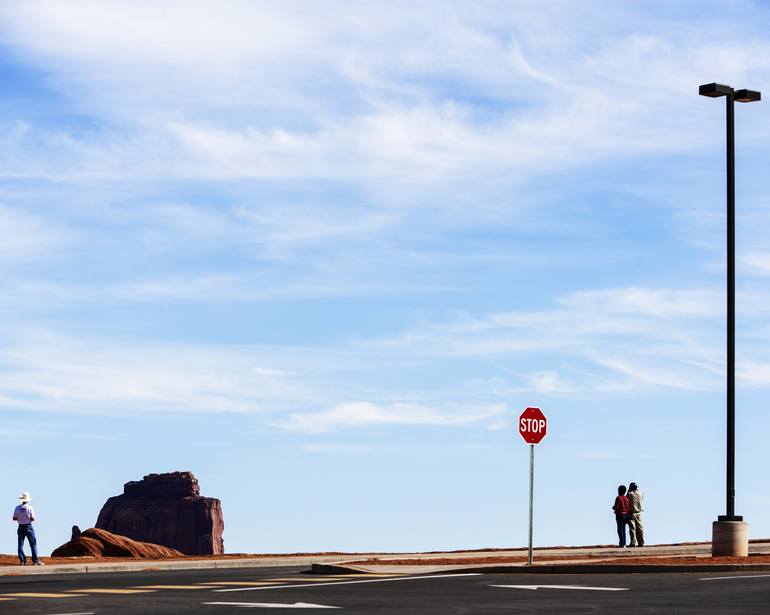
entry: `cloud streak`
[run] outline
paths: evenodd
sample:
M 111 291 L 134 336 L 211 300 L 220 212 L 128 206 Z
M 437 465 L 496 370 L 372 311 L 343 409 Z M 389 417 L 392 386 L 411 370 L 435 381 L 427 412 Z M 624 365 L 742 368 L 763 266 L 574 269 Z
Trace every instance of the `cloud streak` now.
M 612 394 L 651 389 L 713 390 L 720 386 L 722 294 L 699 277 L 700 288 L 653 287 L 629 269 L 607 289 L 591 289 L 602 264 L 550 287 L 542 276 L 540 307 L 517 308 L 513 298 L 466 309 L 466 318 L 445 315 L 465 303 L 457 298 L 481 269 L 457 274 L 474 259 L 526 261 L 537 280 L 555 255 L 573 264 L 584 258 L 580 246 L 567 248 L 585 200 L 604 199 L 591 213 L 626 216 L 659 199 L 662 188 L 641 204 L 618 203 L 628 195 L 614 185 L 609 198 L 598 176 L 619 161 L 695 156 L 720 136 L 701 130 L 715 109 L 697 98 L 694 85 L 717 72 L 737 81 L 760 79 L 770 68 L 770 46 L 759 28 L 748 27 L 740 45 L 722 33 L 719 3 L 708 3 L 714 15 L 691 29 L 688 5 L 654 20 L 647 10 L 593 3 L 518 3 L 516 12 L 504 3 L 406 3 L 359 3 L 332 14 L 311 3 L 223 2 L 214 13 L 207 2 L 72 2 L 66 8 L 33 0 L 0 6 L 0 35 L 11 63 L 39 70 L 38 85 L 62 98 L 75 117 L 42 121 L 13 105 L 0 123 L 5 182 L 48 184 L 62 224 L 57 226 L 22 208 L 39 199 L 30 193 L 0 210 L 0 259 L 56 260 L 46 276 L 20 269 L 5 282 L 5 312 L 34 314 L 105 305 L 224 304 L 312 302 L 332 298 L 411 296 L 422 299 L 401 309 L 398 321 L 374 331 L 345 330 L 333 345 L 346 369 L 373 355 L 367 395 L 341 376 L 323 370 L 328 347 L 315 348 L 312 369 L 343 391 L 335 396 L 285 357 L 297 350 L 286 343 L 276 352 L 286 364 L 275 367 L 262 346 L 241 351 L 193 341 L 176 347 L 152 340 L 126 346 L 109 338 L 78 341 L 74 335 L 8 343 L 0 391 L 6 404 L 71 411 L 155 407 L 167 410 L 265 413 L 286 429 L 325 431 L 349 425 L 458 424 L 508 394 L 532 391 L 548 395 Z M 410 379 L 407 367 L 398 368 L 394 392 L 371 376 L 385 363 L 410 365 L 419 358 L 447 377 L 463 395 L 457 415 L 445 399 Z M 766 386 L 763 350 L 752 344 L 741 377 L 752 386 Z M 744 258 L 757 277 L 768 273 L 766 254 L 759 249 Z M 751 138 L 770 131 L 768 119 L 756 118 Z M 475 364 L 472 374 L 463 372 L 473 360 L 494 363 L 492 376 Z M 550 245 L 537 250 L 528 233 Z M 467 290 L 484 294 L 494 283 Z M 761 316 L 761 292 L 752 313 Z M 435 324 L 402 326 L 410 320 Z
M 65 228 L 60 228 L 41 217 L 22 211 L 18 208 L 0 205 L 0 262 L 5 261 L 11 262 L 28 261 L 52 255 L 59 249 L 66 248 L 74 242 L 76 234 Z
M 278 428 L 306 433 L 321 433 L 341 429 L 392 426 L 459 427 L 490 420 L 504 415 L 507 409 L 501 404 L 487 407 L 452 409 L 436 409 L 410 403 L 397 403 L 385 405 L 359 401 L 341 404 L 325 411 L 312 413 L 290 413 L 286 421 L 275 424 Z
M 711 391 L 723 387 L 723 356 L 720 320 L 713 293 L 704 290 L 680 291 L 636 288 L 578 292 L 563 298 L 559 309 L 549 311 L 496 313 L 485 318 L 437 324 L 388 339 L 361 341 L 339 347 L 230 347 L 219 345 L 155 343 L 133 344 L 78 340 L 33 330 L 6 340 L 0 359 L 0 405 L 11 408 L 70 413 L 202 412 L 207 413 L 232 412 L 262 415 L 261 422 L 286 431 L 309 433 L 382 426 L 493 426 L 505 410 L 501 398 L 533 393 L 552 396 L 614 395 L 664 389 Z M 738 380 L 744 387 L 770 387 L 770 364 L 761 346 L 749 345 L 738 365 Z M 489 363 L 487 367 L 456 379 L 441 396 L 414 383 L 408 375 L 419 364 L 426 378 L 434 378 L 434 371 L 457 374 L 459 363 L 470 359 Z M 374 384 L 371 376 L 388 369 L 385 388 Z M 355 387 L 349 382 L 353 375 L 369 385 Z
M 69 3 L 66 10 L 33 0 L 2 9 L 2 38 L 20 59 L 47 67 L 51 86 L 68 93 L 88 92 L 81 102 L 107 125 L 90 133 L 59 128 L 54 132 L 27 123 L 8 132 L 6 172 L 67 177 L 341 178 L 380 182 L 396 177 L 422 183 L 461 174 L 468 177 L 508 170 L 527 176 L 596 160 L 655 152 L 695 151 L 703 146 L 700 125 L 711 109 L 677 102 L 692 90 L 693 75 L 720 70 L 737 78 L 752 76 L 739 67 L 767 68 L 768 44 L 759 37 L 736 49 L 719 40 L 719 20 L 703 22 L 703 32 L 671 37 L 666 30 L 641 36 L 631 26 L 646 13 L 617 15 L 620 31 L 596 32 L 600 44 L 579 51 L 570 37 L 553 34 L 608 9 L 605 4 L 578 7 L 562 2 L 558 11 L 545 11 L 536 3 L 521 3 L 516 11 L 478 11 L 460 3 L 441 4 L 442 28 L 433 27 L 437 4 L 392 3 L 386 10 L 367 1 L 321 19 L 313 3 L 257 4 L 233 1 L 223 2 L 214 16 L 206 2 L 167 2 L 162 12 L 147 2 Z M 537 106 L 522 92 L 538 91 Z M 665 101 L 666 117 L 655 111 Z M 657 84 L 640 91 L 638 82 Z M 548 31 L 542 40 L 534 33 Z
M 92 414 L 125 414 L 166 412 L 249 413 L 269 412 L 314 397 L 308 388 L 297 383 L 296 376 L 243 351 L 222 348 L 169 344 L 131 344 L 73 339 L 40 331 L 26 331 L 16 339 L 6 339 L 0 357 L 0 405 L 10 408 L 59 413 Z
M 505 386 L 508 391 L 534 391 L 548 395 L 615 394 L 626 391 L 659 389 L 716 390 L 723 386 L 722 303 L 720 293 L 703 289 L 681 290 L 632 287 L 628 288 L 577 292 L 561 298 L 559 309 L 497 313 L 484 318 L 444 323 L 406 332 L 399 336 L 370 343 L 372 347 L 422 354 L 443 360 L 490 357 L 499 363 L 512 362 L 507 371 L 519 377 L 519 383 Z M 751 367 L 751 356 L 762 356 L 761 348 L 749 344 L 741 379 L 742 384 L 767 387 L 770 383 L 759 366 Z M 516 366 L 524 356 L 542 369 L 530 371 Z M 552 365 L 553 357 L 559 357 L 563 372 Z

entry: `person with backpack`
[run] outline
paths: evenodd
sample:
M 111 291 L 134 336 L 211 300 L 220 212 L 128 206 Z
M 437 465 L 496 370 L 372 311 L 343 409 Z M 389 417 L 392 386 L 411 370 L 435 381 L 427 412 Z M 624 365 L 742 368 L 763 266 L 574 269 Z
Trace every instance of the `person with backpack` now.
M 629 500 L 626 496 L 626 487 L 621 484 L 618 488 L 618 494 L 612 507 L 615 514 L 618 538 L 619 538 L 619 547 L 625 548 L 626 544 L 626 526 L 628 523 L 630 508 L 630 504 Z

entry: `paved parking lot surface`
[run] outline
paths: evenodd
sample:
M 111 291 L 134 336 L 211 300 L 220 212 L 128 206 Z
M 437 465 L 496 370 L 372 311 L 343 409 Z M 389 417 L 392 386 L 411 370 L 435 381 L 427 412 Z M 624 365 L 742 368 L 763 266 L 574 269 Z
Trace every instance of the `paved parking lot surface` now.
M 249 609 L 269 613 L 330 611 L 358 614 L 397 613 L 401 615 L 445 614 L 524 613 L 767 613 L 770 609 L 770 574 L 640 574 L 554 575 L 457 573 L 418 575 L 310 575 L 301 567 L 275 569 L 200 570 L 13 577 L 0 578 L 0 613 L 19 615 L 92 615 L 114 613 L 172 614 L 179 613 L 221 614 Z

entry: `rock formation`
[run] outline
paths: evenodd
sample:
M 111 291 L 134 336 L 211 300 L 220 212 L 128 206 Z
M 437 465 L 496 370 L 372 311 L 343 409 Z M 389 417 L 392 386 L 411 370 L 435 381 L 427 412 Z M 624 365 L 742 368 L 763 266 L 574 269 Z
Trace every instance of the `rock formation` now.
M 222 535 L 224 527 L 221 505 L 219 499 L 200 496 L 198 481 L 192 473 L 188 471 L 147 475 L 140 481 L 132 481 L 125 484 L 123 494 L 109 498 L 99 513 L 96 527 L 138 541 L 153 543 L 176 549 L 187 555 L 203 555 L 222 554 L 224 550 Z
M 173 549 L 154 544 L 134 541 L 122 536 L 117 535 L 101 529 L 91 528 L 84 531 L 76 538 L 54 550 L 50 557 L 126 557 L 148 559 L 183 557 L 182 553 Z

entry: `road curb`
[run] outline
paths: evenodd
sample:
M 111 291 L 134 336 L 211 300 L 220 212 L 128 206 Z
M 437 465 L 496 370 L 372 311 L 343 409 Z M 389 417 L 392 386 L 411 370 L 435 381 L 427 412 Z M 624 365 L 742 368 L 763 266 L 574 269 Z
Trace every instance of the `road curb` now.
M 615 547 L 599 545 L 574 548 L 560 547 L 535 551 L 536 561 L 534 566 L 493 563 L 464 564 L 447 562 L 453 558 L 487 556 L 491 557 L 520 556 L 527 552 L 522 549 L 503 549 L 421 553 L 340 553 L 330 554 L 264 555 L 230 559 L 152 560 L 89 563 L 48 561 L 46 567 L 8 565 L 0 566 L 0 577 L 19 577 L 62 574 L 87 574 L 115 572 L 244 568 L 308 566 L 317 574 L 373 573 L 381 571 L 353 563 L 368 558 L 376 558 L 379 566 L 388 566 L 388 560 L 417 559 L 422 563 L 409 567 L 408 574 L 423 574 L 436 572 L 469 571 L 555 574 L 665 572 L 689 572 L 770 571 L 770 564 L 655 564 L 641 565 L 617 563 L 599 564 L 597 559 L 582 564 L 575 561 L 581 558 L 593 558 L 612 559 L 630 557 L 659 557 L 675 555 L 705 555 L 711 552 L 708 543 L 701 544 L 657 545 L 634 549 L 619 549 Z M 750 541 L 751 554 L 770 554 L 770 541 L 763 539 Z M 575 558 L 568 562 L 536 563 L 539 557 L 573 554 Z M 391 570 L 396 572 L 400 566 L 392 564 Z
M 522 574 L 596 574 L 681 573 L 737 572 L 770 572 L 770 564 L 698 564 L 677 565 L 653 564 L 647 565 L 611 564 L 536 564 L 532 566 L 520 565 L 470 565 L 442 569 L 440 574 L 464 572 Z M 365 567 L 347 566 L 343 562 L 335 564 L 314 563 L 311 570 L 315 574 L 364 574 L 373 572 Z M 434 573 L 434 570 L 427 570 L 422 573 L 411 570 L 410 574 Z
M 191 561 L 173 561 L 169 562 L 155 561 L 147 561 L 116 563 L 68 564 L 51 564 L 41 567 L 0 566 L 0 577 L 20 577 L 59 574 L 89 574 L 111 572 L 125 572 L 209 569 L 257 568 L 276 567 L 309 566 L 318 562 L 318 558 L 308 558 L 284 559 L 254 559 L 207 561 L 203 560 Z

